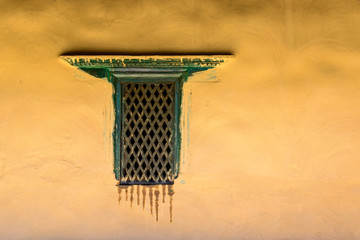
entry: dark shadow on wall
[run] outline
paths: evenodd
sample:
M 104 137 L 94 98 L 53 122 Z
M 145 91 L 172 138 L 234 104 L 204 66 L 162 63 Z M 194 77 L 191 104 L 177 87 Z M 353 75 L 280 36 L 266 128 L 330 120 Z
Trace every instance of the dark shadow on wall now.
M 71 50 L 63 52 L 60 55 L 74 56 L 79 55 L 121 55 L 138 56 L 151 55 L 168 56 L 189 55 L 233 55 L 235 54 L 231 51 L 226 50 L 212 51 L 140 51 L 142 50 L 136 51 L 131 51 L 109 50 L 104 50 L 84 49 L 80 49 L 76 50 Z

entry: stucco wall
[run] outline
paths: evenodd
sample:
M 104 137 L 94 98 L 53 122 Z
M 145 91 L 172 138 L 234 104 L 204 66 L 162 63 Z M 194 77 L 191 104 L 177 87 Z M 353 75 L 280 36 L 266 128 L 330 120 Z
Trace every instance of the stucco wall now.
M 360 84 L 359 80 L 360 60 L 360 1 L 304 0 L 298 1 L 254 0 L 232 1 L 18 1 L 0 1 L 0 239 L 350 239 L 360 239 L 359 219 L 360 215 Z M 169 223 L 169 199 L 159 205 L 159 222 L 151 215 L 149 201 L 144 208 L 137 206 L 135 193 L 131 208 L 123 193 L 119 206 L 119 196 L 112 170 L 113 158 L 111 138 L 113 123 L 112 89 L 110 84 L 66 65 L 59 60 L 59 55 L 71 51 L 107 53 L 212 53 L 233 52 L 236 57 L 234 61 L 216 70 L 200 73 L 190 78 L 184 89 L 183 134 L 181 173 L 173 188 L 173 222 Z

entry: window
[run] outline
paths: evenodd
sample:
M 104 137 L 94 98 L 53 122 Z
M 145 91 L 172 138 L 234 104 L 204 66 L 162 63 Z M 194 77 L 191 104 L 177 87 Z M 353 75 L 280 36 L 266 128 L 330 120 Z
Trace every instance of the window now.
M 176 165 L 178 155 L 176 146 L 179 141 L 177 132 L 178 130 L 178 116 L 175 109 L 179 109 L 178 102 L 178 94 L 176 81 L 169 81 L 145 80 L 145 82 L 131 81 L 126 81 L 121 83 L 121 101 L 120 105 L 121 109 L 121 125 L 120 134 L 121 138 L 120 151 L 120 184 L 172 184 L 178 173 Z
M 108 80 L 114 88 L 115 124 L 113 135 L 114 149 L 114 175 L 121 185 L 158 184 L 173 184 L 179 173 L 180 163 L 180 137 L 179 122 L 181 105 L 182 87 L 189 76 L 196 72 L 214 68 L 230 56 L 216 56 L 211 56 L 116 56 L 61 56 L 66 62 L 96 77 Z

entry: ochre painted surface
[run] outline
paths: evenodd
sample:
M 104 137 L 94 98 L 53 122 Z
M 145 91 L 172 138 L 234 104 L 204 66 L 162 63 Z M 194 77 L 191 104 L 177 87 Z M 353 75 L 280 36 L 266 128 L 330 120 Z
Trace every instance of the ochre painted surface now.
M 0 161 L 0 239 L 312 239 L 360 239 L 360 80 L 360 5 L 359 1 L 311 0 L 175 1 L 8 1 L 0 2 Z M 174 186 L 172 224 L 169 220 L 169 195 L 162 204 L 162 188 L 154 189 L 153 201 L 160 198 L 158 222 L 150 213 L 149 203 L 137 206 L 136 190 L 131 208 L 123 193 L 119 206 L 119 193 L 112 170 L 113 159 L 111 135 L 113 124 L 112 88 L 108 82 L 72 68 L 60 61 L 59 56 L 71 51 L 99 53 L 154 53 L 195 54 L 233 52 L 236 57 L 234 61 L 217 69 L 196 73 L 184 87 L 182 124 L 183 140 L 181 173 Z

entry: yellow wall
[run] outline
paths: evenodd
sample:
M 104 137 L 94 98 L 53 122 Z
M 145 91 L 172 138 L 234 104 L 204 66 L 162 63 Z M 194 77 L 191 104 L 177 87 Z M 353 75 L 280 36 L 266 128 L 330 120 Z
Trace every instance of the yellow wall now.
M 347 239 L 360 239 L 360 96 L 360 1 L 309 0 L 179 1 L 61 1 L 8 1 L 0 1 L 0 239 Z M 236 57 L 234 61 L 218 69 L 196 74 L 187 83 L 184 90 L 184 111 L 190 114 L 182 115 L 183 139 L 181 173 L 174 186 L 173 207 L 173 222 L 169 223 L 169 197 L 159 207 L 159 222 L 149 212 L 150 204 L 146 201 L 145 212 L 136 202 L 136 193 L 131 208 L 130 197 L 126 202 L 124 192 L 119 206 L 119 196 L 112 170 L 113 158 L 111 143 L 111 133 L 113 125 L 112 92 L 110 84 L 66 65 L 59 60 L 59 55 L 69 51 L 135 53 L 208 53 L 233 52 Z

